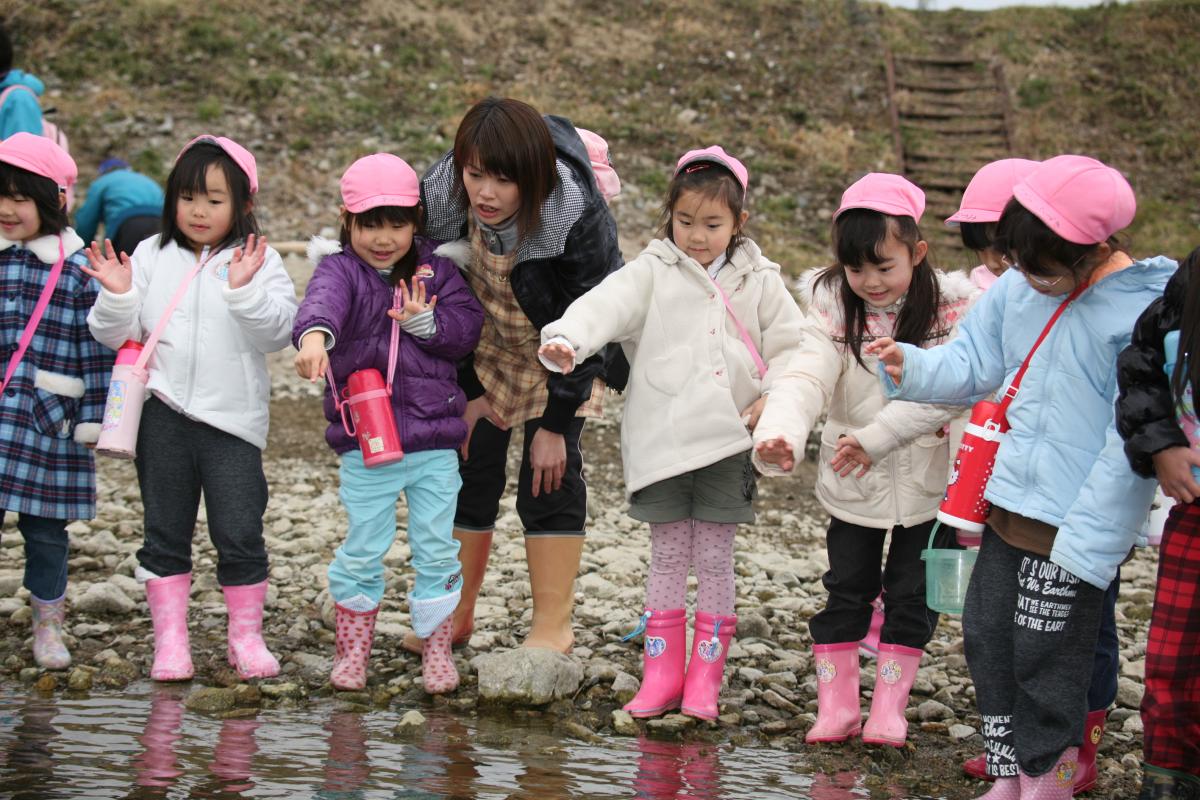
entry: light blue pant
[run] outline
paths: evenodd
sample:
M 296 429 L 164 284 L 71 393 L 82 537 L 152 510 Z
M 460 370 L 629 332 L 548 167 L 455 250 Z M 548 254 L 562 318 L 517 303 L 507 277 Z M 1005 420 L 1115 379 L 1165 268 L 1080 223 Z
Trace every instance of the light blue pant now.
M 461 484 L 456 451 L 434 450 L 406 454 L 400 461 L 373 468 L 364 467 L 361 451 L 356 449 L 341 456 L 339 495 L 348 515 L 349 527 L 345 542 L 336 551 L 328 571 L 331 597 L 339 603 L 362 594 L 378 606 L 385 589 L 383 558 L 390 548 L 397 533 L 396 506 L 400 491 L 404 492 L 408 508 L 408 539 L 417 580 L 409 602 L 444 600 L 461 590 L 459 544 L 452 534 L 454 513 Z

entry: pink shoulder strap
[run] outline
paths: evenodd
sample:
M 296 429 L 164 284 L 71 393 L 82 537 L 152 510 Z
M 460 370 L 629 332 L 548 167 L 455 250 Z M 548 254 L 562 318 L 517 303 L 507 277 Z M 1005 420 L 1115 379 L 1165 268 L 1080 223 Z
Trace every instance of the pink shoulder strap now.
M 0 388 L 0 392 L 4 391 L 32 341 L 39 323 L 49 303 L 63 268 L 66 256 L 62 236 L 59 235 L 59 255 L 51 270 L 46 283 L 43 287 L 33 312 L 23 331 L 17 348 L 9 360 Z
M 721 296 L 727 310 L 742 340 L 749 351 L 755 364 L 760 380 L 766 376 L 767 366 L 758 351 L 750 335 L 733 310 L 730 300 L 715 278 L 711 278 L 712 282 Z
M 169 301 L 163 313 L 148 339 L 144 344 L 141 352 L 135 364 L 136 370 L 144 370 L 171 316 L 185 294 L 192 281 L 201 271 L 215 253 L 205 246 L 196 265 L 180 284 L 175 293 Z

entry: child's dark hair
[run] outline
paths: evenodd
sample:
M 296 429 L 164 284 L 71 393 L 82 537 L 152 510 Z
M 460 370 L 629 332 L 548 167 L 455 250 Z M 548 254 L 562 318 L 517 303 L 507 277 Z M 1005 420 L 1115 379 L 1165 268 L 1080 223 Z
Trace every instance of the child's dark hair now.
M 1200 391 L 1200 358 L 1194 358 L 1193 354 L 1200 354 L 1200 280 L 1200 247 L 1196 247 L 1179 265 L 1178 270 L 1184 273 L 1187 279 L 1188 290 L 1185 295 L 1180 321 L 1178 351 L 1175 365 L 1171 378 L 1171 386 L 1177 405 L 1182 405 L 1185 390 L 1190 385 L 1195 393 Z
M 880 251 L 890 233 L 907 247 L 910 255 L 915 254 L 917 245 L 923 238 L 913 217 L 887 215 L 870 209 L 854 208 L 844 212 L 835 219 L 832 229 L 832 240 L 836 263 L 825 269 L 816 277 L 816 285 L 837 286 L 843 310 L 845 343 L 860 365 L 866 368 L 860 351 L 866 334 L 866 302 L 854 292 L 844 274 L 845 267 L 856 267 L 868 262 L 877 265 L 883 261 Z M 927 253 L 913 268 L 912 278 L 897 319 L 893 337 L 897 341 L 920 345 L 934 335 L 940 296 L 938 281 Z
M 998 252 L 1005 254 L 1021 272 L 1044 278 L 1055 278 L 1062 273 L 1053 268 L 1057 266 L 1067 269 L 1077 281 L 1089 274 L 1096 265 L 1088 263 L 1088 256 L 1096 250 L 1099 244 L 1079 244 L 1066 240 L 1054 232 L 1040 219 L 1014 198 L 1007 204 L 996 228 L 993 246 Z M 1125 251 L 1126 247 L 1115 235 L 1105 242 L 1114 251 Z
M 516 217 L 519 238 L 523 239 L 538 227 L 541 220 L 541 207 L 558 184 L 557 157 L 554 142 L 545 120 L 532 106 L 511 98 L 488 97 L 474 105 L 464 117 L 456 133 L 453 150 L 455 166 L 451 196 L 455 198 L 461 210 L 469 211 L 470 201 L 463 182 L 462 172 L 467 167 L 474 166 L 489 174 L 502 176 L 514 182 L 519 190 L 519 206 Z
M 965 248 L 978 253 L 993 247 L 996 222 L 962 222 L 958 225 L 962 242 Z
M 744 206 L 744 190 L 731 171 L 720 165 L 709 162 L 693 162 L 677 173 L 669 184 L 666 200 L 660 214 L 660 235 L 674 242 L 672 227 L 673 212 L 680 197 L 684 192 L 694 192 L 707 200 L 718 200 L 729 209 L 733 216 L 735 230 L 726 249 L 726 258 L 730 258 L 745 240 L 741 223 Z
M 6 25 L 3 20 L 0 20 L 0 78 L 3 78 L 12 68 L 14 56 L 12 42 Z
M 229 187 L 233 214 L 231 231 L 214 249 L 219 250 L 233 243 L 244 241 L 249 234 L 259 235 L 259 228 L 253 212 L 249 178 L 220 146 L 211 141 L 200 141 L 182 153 L 168 176 L 163 211 L 160 248 L 173 239 L 180 247 L 191 248 L 191 243 L 175 221 L 179 195 L 208 192 L 206 177 L 208 168 L 216 163 L 222 171 Z
M 69 221 L 65 206 L 62 202 L 63 195 L 55 181 L 4 162 L 0 162 L 0 196 L 28 198 L 34 201 L 40 221 L 38 235 L 57 235 L 69 226 Z
M 425 232 L 424 211 L 421 203 L 411 207 L 393 206 L 379 206 L 357 213 L 347 211 L 343 213 L 339 240 L 344 250 L 351 247 L 351 231 L 354 226 L 366 227 L 371 226 L 412 224 L 415 236 L 423 236 Z M 418 257 L 415 239 L 408 251 L 392 268 L 388 275 L 388 283 L 394 287 L 401 281 L 410 281 L 416 269 Z

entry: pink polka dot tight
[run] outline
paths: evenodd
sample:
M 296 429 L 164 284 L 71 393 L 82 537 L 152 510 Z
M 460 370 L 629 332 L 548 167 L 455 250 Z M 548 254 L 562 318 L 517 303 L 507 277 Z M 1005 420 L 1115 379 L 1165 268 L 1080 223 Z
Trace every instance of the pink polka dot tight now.
M 734 613 L 735 592 L 733 568 L 733 546 L 736 524 L 713 523 L 688 519 L 669 523 L 651 523 L 651 563 L 647 581 L 646 607 L 654 609 L 686 608 L 687 578 L 690 567 L 694 564 L 698 580 L 697 610 L 716 615 L 728 616 Z

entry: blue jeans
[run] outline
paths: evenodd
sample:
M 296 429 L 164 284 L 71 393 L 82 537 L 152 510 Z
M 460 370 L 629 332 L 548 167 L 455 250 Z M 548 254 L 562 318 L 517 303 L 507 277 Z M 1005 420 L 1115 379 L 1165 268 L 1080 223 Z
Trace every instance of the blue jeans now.
M 373 468 L 364 467 L 361 451 L 356 449 L 341 456 L 339 495 L 347 512 L 349 526 L 345 542 L 336 550 L 328 571 L 331 597 L 341 603 L 362 594 L 376 606 L 381 601 L 385 588 L 383 559 L 397 535 L 396 505 L 400 492 L 404 492 L 408 508 L 408 539 L 417 580 L 409 601 L 435 601 L 460 591 L 459 542 L 452 536 L 454 513 L 461 484 L 456 450 L 438 450 L 409 453 L 400 461 Z
M 1114 702 L 1116 697 L 1119 666 L 1119 643 L 1115 617 L 1115 609 L 1121 578 L 1119 569 L 1104 597 L 1099 635 L 1094 655 L 1093 670 L 1087 698 L 1089 711 L 1105 710 Z
M 68 521 L 35 516 L 23 513 L 18 515 L 17 526 L 24 539 L 26 560 L 23 586 L 37 599 L 45 601 L 57 600 L 64 595 L 67 583 L 69 539 L 66 529 Z M 0 509 L 0 525 L 6 513 Z

